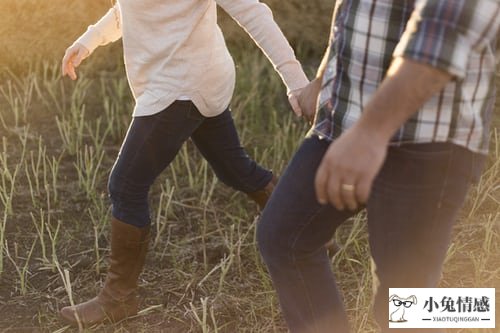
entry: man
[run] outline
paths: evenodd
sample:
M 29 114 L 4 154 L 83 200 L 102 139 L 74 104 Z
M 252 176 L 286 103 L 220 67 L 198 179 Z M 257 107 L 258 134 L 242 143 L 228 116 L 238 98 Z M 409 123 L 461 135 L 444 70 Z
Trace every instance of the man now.
M 347 319 L 324 246 L 340 224 L 363 208 L 367 209 L 370 248 L 374 266 L 374 308 L 376 319 L 383 332 L 388 331 L 388 287 L 435 287 L 439 280 L 453 225 L 471 182 L 477 178 L 487 153 L 489 130 L 495 99 L 494 77 L 500 16 L 500 0 L 344 0 L 337 3 L 333 19 L 330 45 L 315 79 L 297 98 L 304 114 L 310 115 L 317 111 L 313 127 L 289 164 L 263 213 L 257 234 L 260 249 L 275 286 L 284 315 L 291 332 L 348 332 Z

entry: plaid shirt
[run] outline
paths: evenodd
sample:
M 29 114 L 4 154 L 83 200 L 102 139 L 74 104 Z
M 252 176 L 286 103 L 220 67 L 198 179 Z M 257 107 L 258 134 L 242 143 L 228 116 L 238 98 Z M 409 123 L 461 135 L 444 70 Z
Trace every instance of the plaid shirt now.
M 397 131 L 392 139 L 392 144 L 440 142 L 452 142 L 476 152 L 486 153 L 488 148 L 489 131 L 495 100 L 495 67 L 498 57 L 497 42 L 500 23 L 500 0 L 338 0 L 332 25 L 327 67 L 324 74 L 318 112 L 312 132 L 321 137 L 334 140 L 359 119 L 365 105 L 381 83 L 393 57 L 402 57 L 430 65 L 452 74 L 455 78 L 439 93 L 434 96 Z

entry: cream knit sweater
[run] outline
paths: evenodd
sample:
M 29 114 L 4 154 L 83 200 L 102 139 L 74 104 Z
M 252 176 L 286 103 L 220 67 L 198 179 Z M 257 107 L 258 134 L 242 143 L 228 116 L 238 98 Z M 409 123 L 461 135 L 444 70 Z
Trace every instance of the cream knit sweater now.
M 235 74 L 234 63 L 228 51 L 221 31 L 217 24 L 216 4 L 220 6 L 244 28 L 271 61 L 289 90 L 288 91 L 304 87 L 308 81 L 288 42 L 274 20 L 270 8 L 256 0 L 118 0 L 117 4 L 111 9 L 95 24 L 91 26 L 77 41 L 85 46 L 92 53 L 97 47 L 117 40 L 122 37 L 127 75 L 136 103 L 133 116 L 142 116 L 154 114 L 164 109 L 177 99 L 186 97 L 192 100 L 202 114 L 209 117 L 218 115 L 228 107 L 234 90 Z

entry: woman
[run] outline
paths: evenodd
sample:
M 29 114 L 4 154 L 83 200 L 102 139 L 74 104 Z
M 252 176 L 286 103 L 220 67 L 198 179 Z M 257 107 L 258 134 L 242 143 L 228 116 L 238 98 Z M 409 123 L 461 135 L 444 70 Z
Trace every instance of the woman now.
M 74 325 L 79 320 L 84 326 L 100 322 L 107 318 L 115 322 L 138 312 L 137 281 L 143 267 L 148 245 L 150 220 L 147 199 L 149 189 L 155 179 L 171 162 L 184 142 L 190 137 L 207 160 L 220 180 L 231 187 L 246 193 L 262 207 L 274 187 L 275 179 L 270 171 L 262 168 L 249 158 L 241 146 L 228 107 L 234 87 L 235 73 L 234 64 L 217 23 L 216 4 L 220 5 L 246 30 L 271 61 L 287 86 L 290 102 L 295 113 L 301 115 L 295 96 L 308 81 L 288 42 L 275 22 L 268 7 L 257 0 L 196 0 L 168 1 L 146 0 L 142 1 L 120 0 L 96 24 L 91 26 L 66 52 L 62 64 L 62 73 L 76 79 L 75 68 L 99 46 L 107 44 L 122 37 L 127 75 L 136 103 L 129 129 L 109 178 L 109 193 L 113 205 L 111 227 L 111 251 L 106 281 L 98 296 L 84 303 L 61 309 L 61 316 Z

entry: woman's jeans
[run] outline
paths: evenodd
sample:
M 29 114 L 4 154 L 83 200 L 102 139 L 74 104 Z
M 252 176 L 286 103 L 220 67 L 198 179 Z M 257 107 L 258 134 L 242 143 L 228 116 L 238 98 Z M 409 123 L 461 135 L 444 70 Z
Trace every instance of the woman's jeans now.
M 374 284 L 374 310 L 376 319 L 383 332 L 410 332 L 419 330 L 408 330 L 388 329 L 388 288 L 435 287 L 440 279 L 442 266 L 450 241 L 453 224 L 462 205 L 471 181 L 478 176 L 484 157 L 453 144 L 445 143 L 411 144 L 389 148 L 387 158 L 373 185 L 370 197 L 366 205 L 368 220 L 369 244 L 373 262 Z M 257 233 L 259 247 L 274 283 L 284 315 L 291 332 L 340 333 L 348 332 L 347 318 L 324 245 L 332 236 L 338 226 L 356 213 L 348 211 L 340 211 L 329 205 L 322 205 L 317 202 L 314 187 L 315 173 L 329 145 L 328 141 L 310 137 L 305 140 L 287 167 L 262 214 Z
M 150 116 L 138 117 L 133 118 L 117 159 L 110 174 L 108 188 L 113 207 L 112 212 L 113 217 L 126 223 L 140 227 L 150 224 L 150 218 L 148 202 L 148 192 L 155 179 L 172 161 L 185 141 L 190 137 L 221 181 L 237 190 L 248 193 L 263 189 L 272 178 L 272 173 L 264 169 L 249 157 L 241 146 L 229 109 L 217 116 L 208 118 L 203 116 L 191 101 L 177 101 L 161 112 Z

